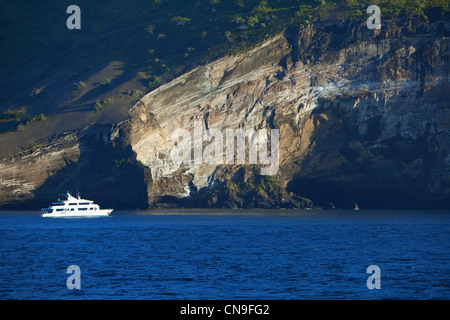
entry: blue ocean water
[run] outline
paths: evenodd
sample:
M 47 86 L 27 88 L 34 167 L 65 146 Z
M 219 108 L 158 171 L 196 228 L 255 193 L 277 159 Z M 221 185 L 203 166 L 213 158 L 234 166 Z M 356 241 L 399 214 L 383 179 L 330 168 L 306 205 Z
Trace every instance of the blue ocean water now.
M 271 299 L 450 299 L 450 212 L 438 211 L 267 211 L 254 215 L 247 215 L 248 211 L 234 211 L 234 215 L 224 215 L 198 210 L 189 214 L 151 215 L 140 212 L 115 212 L 108 218 L 43 218 L 35 214 L 11 212 L 0 213 L 0 299 Z M 68 290 L 66 283 L 71 274 L 66 273 L 69 265 L 77 265 L 81 272 L 81 289 Z M 380 269 L 381 289 L 368 290 L 366 283 L 370 274 L 366 272 L 369 265 L 377 265 Z

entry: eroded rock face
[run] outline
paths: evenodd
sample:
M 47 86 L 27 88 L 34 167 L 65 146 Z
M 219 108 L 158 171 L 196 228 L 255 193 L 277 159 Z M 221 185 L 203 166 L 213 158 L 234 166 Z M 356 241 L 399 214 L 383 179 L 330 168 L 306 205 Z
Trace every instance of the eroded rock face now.
M 48 146 L 39 148 L 32 153 L 3 160 L 0 164 L 0 206 L 4 209 L 28 209 L 37 211 L 55 201 L 59 198 L 64 199 L 67 190 L 74 195 L 78 193 L 85 198 L 92 199 L 104 207 L 111 207 L 116 209 L 137 208 L 148 208 L 147 184 L 150 180 L 149 170 L 140 165 L 136 162 L 135 155 L 127 142 L 127 125 L 123 124 L 118 126 L 102 125 L 93 126 L 76 134 L 72 134 L 62 137 Z
M 191 71 L 147 94 L 130 111 L 130 118 L 113 128 L 96 127 L 55 148 L 40 148 L 37 154 L 0 163 L 1 192 L 0 205 L 51 193 L 69 186 L 72 180 L 79 186 L 86 179 L 90 186 L 82 190 L 93 192 L 92 198 L 100 197 L 108 204 L 131 208 L 146 207 L 200 206 L 205 207 L 311 207 L 315 205 L 327 207 L 352 207 L 355 201 L 362 207 L 445 207 L 450 205 L 450 157 L 449 64 L 449 26 L 447 22 L 430 23 L 420 20 L 385 22 L 381 31 L 370 30 L 363 24 L 340 23 L 311 25 L 299 29 L 294 27 L 242 54 L 226 57 Z M 260 176 L 261 164 L 209 164 L 194 162 L 175 163 L 170 155 L 176 145 L 171 136 L 176 129 L 187 130 L 191 135 L 192 149 L 199 148 L 203 151 L 211 143 L 205 135 L 207 129 L 217 129 L 225 138 L 226 130 L 279 129 L 279 168 L 274 176 Z M 203 137 L 194 136 L 194 123 L 202 123 Z M 26 165 L 29 172 L 14 173 Z
M 10 205 L 10 208 L 14 208 L 18 201 L 32 201 L 34 198 L 34 192 L 50 177 L 54 175 L 69 164 L 77 161 L 80 156 L 79 144 L 74 137 L 69 136 L 64 139 L 47 148 L 36 150 L 35 152 L 16 158 L 3 159 L 0 163 L 0 205 L 4 207 Z
M 160 196 L 167 195 L 168 188 L 172 196 L 185 197 L 193 190 L 222 190 L 219 194 L 232 193 L 225 198 L 232 199 L 240 193 L 239 199 L 231 200 L 236 206 L 245 206 L 243 190 L 218 182 L 217 171 L 224 171 L 226 166 L 186 163 L 181 166 L 171 160 L 170 151 L 175 147 L 170 135 L 177 129 L 186 129 L 193 134 L 195 121 L 203 122 L 205 129 L 217 129 L 225 135 L 227 129 L 251 129 L 274 128 L 280 130 L 279 156 L 280 168 L 273 178 L 279 188 L 310 198 L 318 204 L 327 205 L 331 202 L 341 206 L 352 206 L 355 200 L 363 206 L 440 206 L 447 202 L 450 189 L 449 135 L 448 72 L 449 68 L 448 35 L 448 26 L 443 23 L 431 25 L 423 21 L 402 21 L 385 25 L 382 32 L 369 30 L 363 25 L 342 24 L 311 26 L 301 29 L 292 29 L 243 54 L 225 58 L 194 70 L 148 94 L 132 111 L 132 123 L 140 123 L 145 118 L 152 122 L 131 142 L 138 160 L 151 168 L 153 183 L 152 194 Z M 231 172 L 224 180 L 230 179 L 236 183 L 246 183 L 248 179 L 240 181 Z M 192 135 L 192 148 L 202 143 Z M 170 178 L 180 183 L 169 184 Z

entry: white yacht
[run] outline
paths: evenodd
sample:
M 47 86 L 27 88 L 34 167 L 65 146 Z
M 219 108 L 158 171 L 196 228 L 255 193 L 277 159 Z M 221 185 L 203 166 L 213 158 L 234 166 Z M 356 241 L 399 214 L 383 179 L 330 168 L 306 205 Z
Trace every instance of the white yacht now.
M 90 217 L 109 216 L 114 209 L 100 209 L 99 205 L 90 200 L 81 199 L 80 197 L 76 198 L 71 195 L 67 191 L 67 200 L 57 202 L 53 202 L 48 208 L 43 208 L 41 211 L 42 217 Z

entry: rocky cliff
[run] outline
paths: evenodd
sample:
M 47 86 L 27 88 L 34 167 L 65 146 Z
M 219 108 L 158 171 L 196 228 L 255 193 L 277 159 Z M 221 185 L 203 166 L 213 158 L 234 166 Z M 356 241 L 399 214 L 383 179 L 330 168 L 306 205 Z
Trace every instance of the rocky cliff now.
M 29 154 L 3 159 L 0 163 L 0 204 L 4 209 L 41 204 L 68 190 L 76 190 L 107 205 L 126 208 L 189 206 L 194 207 L 352 207 L 355 201 L 362 207 L 444 208 L 450 206 L 450 114 L 448 93 L 449 65 L 449 23 L 444 21 L 431 22 L 418 18 L 384 22 L 381 30 L 369 30 L 364 23 L 318 23 L 299 28 L 292 28 L 241 54 L 226 57 L 195 69 L 145 95 L 130 111 L 128 119 L 114 126 L 95 126 L 74 135 L 67 135 Z M 206 147 L 204 132 L 215 128 L 225 136 L 226 130 L 279 129 L 279 167 L 275 175 L 260 175 L 261 164 L 208 164 L 192 161 L 178 164 L 170 155 L 176 144 L 170 136 L 178 128 L 192 133 L 192 147 Z M 202 135 L 195 137 L 194 123 L 202 123 Z

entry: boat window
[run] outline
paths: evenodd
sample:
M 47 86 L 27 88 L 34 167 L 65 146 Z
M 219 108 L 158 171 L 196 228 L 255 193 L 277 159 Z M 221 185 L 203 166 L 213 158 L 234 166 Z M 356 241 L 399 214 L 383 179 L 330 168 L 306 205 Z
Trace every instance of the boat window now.
M 60 212 L 64 210 L 65 209 L 56 209 L 57 212 Z
M 90 208 L 90 210 L 93 210 L 93 208 Z
M 88 209 L 86 208 L 79 208 L 78 210 L 82 211 L 86 211 Z
M 69 205 L 77 205 L 77 203 L 69 203 Z
M 89 203 L 80 203 L 80 205 L 89 205 Z

